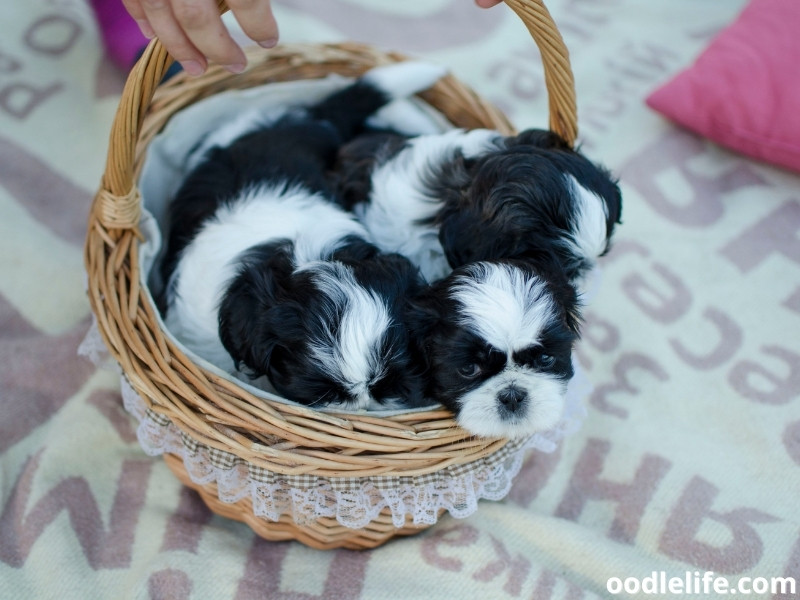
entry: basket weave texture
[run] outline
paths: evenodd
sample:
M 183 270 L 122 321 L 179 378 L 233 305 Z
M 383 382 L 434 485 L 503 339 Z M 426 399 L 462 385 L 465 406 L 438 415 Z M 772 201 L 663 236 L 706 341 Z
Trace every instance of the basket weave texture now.
M 230 380 L 194 364 L 160 327 L 156 310 L 142 286 L 138 253 L 142 204 L 137 184 L 148 144 L 178 110 L 209 96 L 230 89 L 243 89 L 272 82 L 319 78 L 334 73 L 352 78 L 375 66 L 405 59 L 399 55 L 352 43 L 325 45 L 289 45 L 250 54 L 247 72 L 236 76 L 214 66 L 203 76 L 194 79 L 180 74 L 159 86 L 171 59 L 157 40 L 151 43 L 128 78 L 111 132 L 106 170 L 90 213 L 85 249 L 89 297 L 103 341 L 129 384 L 143 402 L 149 414 L 174 426 L 182 436 L 208 449 L 233 456 L 248 467 L 280 476 L 340 479 L 425 476 L 491 457 L 505 448 L 508 440 L 476 438 L 457 426 L 450 412 L 439 409 L 389 416 L 370 414 L 329 414 L 290 403 L 260 399 Z M 394 536 L 417 532 L 419 528 L 395 523 L 386 510 L 361 529 L 350 529 L 331 517 L 298 524 L 286 515 L 275 521 L 255 516 L 250 498 L 222 502 L 215 481 L 199 483 L 188 474 L 185 462 L 173 454 L 165 454 L 166 463 L 184 483 L 197 489 L 210 508 L 221 515 L 246 522 L 262 537 L 272 540 L 294 539 L 316 548 L 365 548 L 377 546 Z M 548 93 L 551 128 L 572 144 L 577 135 L 574 87 L 566 48 L 542 0 L 506 0 L 529 30 L 541 53 Z M 486 127 L 509 135 L 514 130 L 503 114 L 450 75 L 421 97 L 460 128 Z

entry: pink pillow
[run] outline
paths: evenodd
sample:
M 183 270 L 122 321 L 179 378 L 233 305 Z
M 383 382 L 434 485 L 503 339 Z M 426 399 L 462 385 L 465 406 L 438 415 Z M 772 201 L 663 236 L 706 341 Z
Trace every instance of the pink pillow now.
M 692 65 L 651 94 L 646 101 L 650 107 L 677 123 L 722 145 L 754 158 L 795 170 L 800 172 L 800 0 L 752 0 L 734 23 L 722 31 Z

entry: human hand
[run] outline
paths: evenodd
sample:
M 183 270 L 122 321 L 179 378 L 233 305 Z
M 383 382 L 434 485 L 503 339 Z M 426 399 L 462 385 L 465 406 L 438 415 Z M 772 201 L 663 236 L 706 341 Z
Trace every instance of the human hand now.
M 243 71 L 246 65 L 246 58 L 241 48 L 232 38 L 222 21 L 216 0 L 121 0 L 128 12 L 137 22 L 144 35 L 149 38 L 157 36 L 165 48 L 182 66 L 189 75 L 201 75 L 206 69 L 209 61 L 222 65 L 228 70 L 235 73 Z M 275 47 L 278 40 L 278 27 L 272 12 L 270 0 L 227 0 L 228 5 L 245 34 L 261 46 L 267 48 Z
M 236 73 L 243 71 L 246 65 L 246 58 L 242 50 L 230 35 L 223 23 L 215 0 L 122 0 L 126 9 L 138 24 L 146 38 L 158 37 L 165 48 L 189 75 L 199 75 L 205 72 L 209 60 L 223 66 L 230 71 Z M 278 27 L 271 8 L 271 0 L 227 0 L 228 5 L 245 34 L 261 46 L 267 48 L 275 47 L 278 40 Z M 502 2 L 502 0 L 474 0 L 481 8 L 489 8 Z

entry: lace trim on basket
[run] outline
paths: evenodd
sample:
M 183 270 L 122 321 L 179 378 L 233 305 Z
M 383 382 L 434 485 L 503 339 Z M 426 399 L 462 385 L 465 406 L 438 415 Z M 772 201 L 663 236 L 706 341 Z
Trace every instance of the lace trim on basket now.
M 421 476 L 400 477 L 328 478 L 313 476 L 285 476 L 256 467 L 229 453 L 210 448 L 181 433 L 170 421 L 147 409 L 144 402 L 126 380 L 122 378 L 122 394 L 125 407 L 139 422 L 137 435 L 144 452 L 153 456 L 168 453 L 180 456 L 191 480 L 201 486 L 215 481 L 221 501 L 233 503 L 250 496 L 255 515 L 276 521 L 284 514 L 289 514 L 297 524 L 313 521 L 321 517 L 332 517 L 344 526 L 355 529 L 363 528 L 386 507 L 390 508 L 394 526 L 402 527 L 408 514 L 415 525 L 434 524 L 442 508 L 458 519 L 474 514 L 480 499 L 499 500 L 508 495 L 513 478 L 520 470 L 526 449 L 538 445 L 533 439 L 508 444 L 490 457 L 463 466 L 446 468 L 439 472 Z
M 286 476 L 252 465 L 234 454 L 208 447 L 180 431 L 169 419 L 150 409 L 124 376 L 120 377 L 124 408 L 138 420 L 137 436 L 143 451 L 152 456 L 168 453 L 181 457 L 190 479 L 201 486 L 215 482 L 220 500 L 232 504 L 246 497 L 251 499 L 255 515 L 275 522 L 286 513 L 299 525 L 325 517 L 334 518 L 345 527 L 359 529 L 376 519 L 385 507 L 390 509 L 394 526 L 401 528 L 408 514 L 416 526 L 435 524 L 442 509 L 458 519 L 468 517 L 477 510 L 479 499 L 501 500 L 509 493 L 513 479 L 519 472 L 528 449 L 551 453 L 562 438 L 578 429 L 585 415 L 582 401 L 592 388 L 576 364 L 576 373 L 570 385 L 564 419 L 555 429 L 522 440 L 511 442 L 490 456 L 467 464 L 448 467 L 428 475 L 405 477 L 328 478 L 308 475 Z M 108 353 L 101 341 L 97 326 L 94 322 L 78 351 L 97 364 L 108 363 Z
M 493 455 L 466 465 L 449 467 L 428 475 L 409 477 L 328 478 L 314 476 L 284 476 L 250 464 L 233 454 L 208 447 L 183 433 L 167 418 L 150 409 L 124 376 L 120 378 L 124 406 L 138 421 L 137 435 L 143 451 L 152 456 L 168 453 L 181 457 L 189 477 L 200 486 L 215 482 L 219 497 L 223 502 L 234 503 L 249 496 L 256 516 L 276 521 L 284 514 L 290 515 L 297 524 L 312 522 L 322 517 L 334 518 L 345 527 L 359 529 L 372 522 L 386 506 L 391 510 L 393 524 L 400 529 L 409 515 L 415 525 L 433 525 L 442 509 L 458 519 L 468 517 L 477 510 L 479 499 L 502 500 L 507 494 L 529 448 L 551 453 L 563 437 L 577 430 L 585 414 L 581 401 L 589 386 L 582 373 L 576 372 L 577 386 L 572 386 L 564 419 L 555 429 L 524 440 L 509 443 Z M 81 345 L 80 352 L 97 363 L 107 356 L 98 344 L 99 332 L 94 324 Z

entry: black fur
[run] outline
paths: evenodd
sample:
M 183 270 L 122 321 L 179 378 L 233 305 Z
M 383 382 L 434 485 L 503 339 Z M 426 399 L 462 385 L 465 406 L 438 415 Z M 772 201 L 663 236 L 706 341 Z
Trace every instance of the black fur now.
M 327 176 L 332 169 L 341 146 L 363 131 L 366 118 L 390 100 L 384 92 L 362 81 L 358 81 L 307 108 L 290 111 L 275 123 L 244 135 L 225 148 L 216 147 L 209 150 L 202 162 L 184 181 L 170 207 L 168 218 L 169 226 L 166 251 L 162 263 L 162 275 L 164 282 L 169 280 L 181 251 L 193 238 L 203 223 L 212 216 L 221 205 L 232 200 L 248 186 L 268 181 L 283 182 L 287 185 L 299 184 L 311 192 L 319 192 L 333 197 L 336 193 Z
M 173 284 L 165 292 L 172 295 L 180 276 L 180 258 L 207 222 L 213 219 L 221 207 L 237 202 L 248 188 L 270 183 L 285 191 L 298 186 L 309 194 L 321 194 L 335 203 L 335 192 L 325 174 L 331 172 L 339 147 L 362 130 L 365 119 L 389 100 L 385 93 L 363 82 L 358 82 L 308 108 L 293 110 L 275 123 L 243 135 L 227 147 L 213 147 L 183 183 L 170 206 L 166 252 L 161 267 L 164 280 Z M 349 391 L 326 374 L 309 351 L 309 340 L 320 338 L 322 330 L 337 332 L 342 314 L 314 282 L 314 269 L 296 269 L 293 239 L 266 239 L 237 257 L 237 271 L 224 292 L 218 315 L 218 338 L 235 363 L 254 378 L 266 375 L 277 391 L 289 398 L 308 405 L 323 405 L 349 401 Z M 381 353 L 383 360 L 371 381 L 370 393 L 377 403 L 392 397 L 414 407 L 424 402 L 422 380 L 408 354 L 408 332 L 404 322 L 406 297 L 417 293 L 423 282 L 417 268 L 400 255 L 384 254 L 366 240 L 354 235 L 339 239 L 329 255 L 318 258 L 349 270 L 360 287 L 374 292 L 387 307 L 392 323 L 383 339 Z M 169 311 L 169 296 L 164 303 Z
M 452 158 L 440 164 L 428 165 L 428 172 L 422 174 L 429 197 L 442 205 L 433 218 L 419 225 L 432 225 L 439 229 L 439 239 L 451 269 L 476 261 L 532 257 L 548 247 L 556 252 L 569 279 L 574 282 L 586 274 L 593 261 L 573 252 L 564 240 L 573 227 L 576 217 L 575 201 L 564 177 L 565 173 L 574 176 L 580 184 L 603 199 L 607 209 L 607 252 L 616 223 L 620 223 L 622 204 L 621 194 L 616 181 L 607 169 L 590 161 L 552 131 L 532 129 L 502 140 L 497 149 L 468 160 L 457 150 Z M 347 209 L 351 209 L 360 202 L 368 202 L 371 192 L 370 177 L 375 168 L 391 159 L 408 139 L 396 133 L 368 134 L 342 147 L 337 163 L 338 185 Z
M 359 80 L 341 91 L 333 94 L 309 109 L 309 114 L 313 120 L 332 124 L 336 129 L 342 142 L 350 140 L 366 130 L 365 119 L 382 107 L 391 100 L 386 93 L 366 82 Z
M 407 137 L 391 131 L 372 130 L 364 133 L 344 146 L 339 150 L 334 168 L 330 175 L 332 185 L 336 188 L 339 201 L 346 210 L 352 210 L 358 204 L 365 201 L 369 197 L 371 190 L 371 176 L 376 166 L 394 157 L 407 143 Z
M 288 240 L 279 240 L 250 249 L 242 258 L 238 274 L 227 289 L 219 311 L 220 333 L 223 344 L 239 366 L 244 364 L 252 377 L 266 375 L 279 394 L 311 406 L 343 403 L 348 400 L 348 391 L 321 370 L 308 347 L 310 340 L 321 339 L 324 328 L 338 329 L 341 315 L 313 282 L 313 271 L 294 269 L 292 243 Z M 421 374 L 407 353 L 409 342 L 405 319 L 406 297 L 419 292 L 422 282 L 418 272 L 403 256 L 382 254 L 371 244 L 356 238 L 350 238 L 328 258 L 351 268 L 358 283 L 385 299 L 393 322 L 383 340 L 384 373 L 372 384 L 371 393 L 375 399 L 402 398 L 408 407 L 421 406 L 425 403 Z

